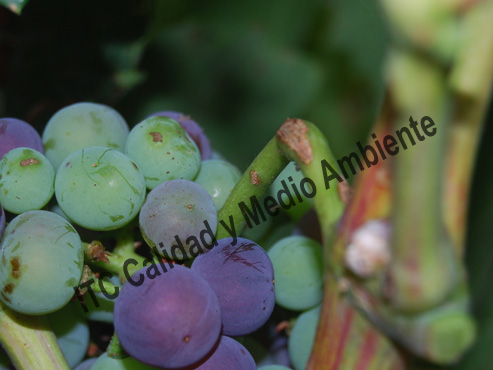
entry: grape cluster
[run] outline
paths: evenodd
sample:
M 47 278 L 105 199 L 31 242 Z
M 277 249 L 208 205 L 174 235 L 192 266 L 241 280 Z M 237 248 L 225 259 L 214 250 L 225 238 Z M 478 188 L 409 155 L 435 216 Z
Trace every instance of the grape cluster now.
M 48 122 L 41 137 L 27 122 L 11 118 L 0 119 L 0 301 L 9 308 L 25 315 L 46 315 L 69 366 L 76 369 L 137 369 L 238 370 L 304 368 L 312 345 L 322 292 L 322 264 L 321 245 L 308 237 L 291 235 L 297 221 L 312 205 L 307 198 L 303 206 L 232 237 L 218 240 L 215 236 L 219 222 L 217 214 L 241 177 L 241 171 L 214 152 L 202 128 L 188 116 L 178 112 L 164 111 L 150 115 L 130 130 L 124 118 L 111 107 L 92 103 L 77 103 L 61 109 Z M 117 355 L 106 351 L 97 358 L 86 358 L 91 335 L 89 322 L 104 323 L 114 331 L 114 337 L 123 352 Z M 292 162 L 271 186 L 271 193 L 302 175 Z M 273 328 L 280 320 L 296 320 L 290 338 Z M 114 287 L 114 294 L 109 296 L 104 284 Z M 90 287 L 82 294 L 74 294 L 81 286 Z M 259 353 L 259 347 L 268 347 L 268 352 Z M 106 249 L 93 239 L 102 240 Z M 98 245 L 99 254 L 91 252 Z

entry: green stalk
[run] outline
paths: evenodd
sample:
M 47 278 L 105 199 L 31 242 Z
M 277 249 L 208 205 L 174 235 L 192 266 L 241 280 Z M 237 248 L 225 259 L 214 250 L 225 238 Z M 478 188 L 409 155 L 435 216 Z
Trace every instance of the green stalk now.
M 138 270 L 142 268 L 145 258 L 134 252 L 133 247 L 131 248 L 128 242 L 124 243 L 121 248 L 115 247 L 114 253 L 107 252 L 102 244 L 96 240 L 90 243 L 83 243 L 85 262 L 90 265 L 104 270 L 118 276 L 122 282 L 126 281 L 126 277 L 124 273 L 124 265 L 127 260 L 133 259 L 136 263 L 128 264 L 127 269 L 128 273 L 131 275 Z M 133 241 L 131 245 L 133 246 Z
M 29 316 L 17 313 L 9 309 L 0 302 L 0 339 L 5 350 L 9 356 L 16 369 L 21 370 L 70 370 L 56 339 L 47 322 L 45 317 L 41 316 Z
M 304 176 L 309 178 L 314 182 L 317 192 L 313 200 L 322 232 L 324 264 L 324 293 L 320 318 L 308 369 L 317 369 L 323 366 L 328 369 L 337 368 L 339 361 L 339 354 L 345 346 L 344 338 L 346 327 L 352 328 L 352 321 L 344 322 L 342 311 L 342 305 L 335 276 L 340 276 L 342 272 L 342 255 L 332 248 L 334 244 L 332 239 L 335 234 L 335 226 L 343 211 L 343 203 L 340 197 L 337 181 L 325 183 L 321 164 L 324 159 L 333 169 L 337 168 L 336 162 L 322 133 L 311 123 L 298 119 L 287 119 L 278 131 L 277 135 L 279 146 L 284 154 L 291 160 L 295 161 L 302 171 Z
M 400 355 L 388 339 L 358 311 L 339 297 L 339 291 L 345 291 L 350 287 L 348 278 L 339 276 L 336 284 L 325 285 L 321 316 L 313 349 L 308 367 L 309 370 L 326 369 L 334 370 L 345 369 L 403 369 L 404 365 Z M 369 220 L 387 218 L 390 211 L 390 178 L 389 161 L 378 160 L 379 162 L 358 175 L 353 195 L 344 212 L 334 240 L 329 244 L 334 252 L 333 257 L 341 270 L 344 263 L 341 253 L 345 251 L 347 243 L 354 231 Z M 387 134 L 391 112 L 386 103 L 372 132 L 376 133 L 377 137 L 383 137 Z M 330 272 L 326 272 L 327 279 L 333 280 Z
M 228 224 L 229 217 L 232 217 L 236 230 L 236 234 L 240 235 L 246 224 L 246 221 L 238 205 L 241 201 L 248 205 L 250 204 L 250 198 L 255 196 L 261 203 L 262 197 L 272 183 L 288 163 L 288 159 L 284 157 L 278 149 L 276 140 L 275 138 L 270 141 L 258 155 L 244 173 L 234 188 L 223 206 L 218 213 L 218 220 L 223 220 Z M 216 236 L 219 240 L 230 236 L 229 232 L 219 223 Z
M 462 284 L 447 301 L 431 309 L 415 314 L 409 314 L 396 311 L 377 298 L 370 292 L 362 287 L 354 285 L 350 291 L 350 300 L 355 306 L 360 308 L 372 323 L 379 328 L 388 336 L 402 345 L 412 353 L 433 363 L 445 365 L 456 362 L 471 345 L 475 338 L 476 329 L 474 321 L 468 313 L 469 295 L 466 285 Z
M 339 189 L 339 183 L 337 179 L 329 180 L 332 172 L 321 167 L 324 160 L 334 169 L 339 168 L 324 136 L 316 126 L 309 122 L 298 119 L 287 119 L 278 131 L 277 135 L 279 146 L 284 154 L 291 160 L 295 161 L 302 171 L 304 176 L 311 179 L 314 183 L 317 190 L 314 200 L 314 204 L 321 227 L 325 250 L 325 260 L 326 266 L 331 268 L 333 273 L 339 276 L 342 274 L 342 263 L 343 255 L 340 250 L 332 250 L 330 240 L 335 235 L 335 225 L 343 213 L 344 206 Z
M 454 254 L 450 238 L 444 231 L 441 208 L 442 202 L 444 147 L 449 117 L 447 110 L 447 99 L 445 87 L 445 76 L 438 65 L 410 52 L 396 51 L 390 61 L 390 90 L 396 107 L 399 113 L 396 126 L 408 126 L 408 120 L 411 115 L 419 123 L 423 116 L 429 116 L 435 124 L 436 133 L 430 137 L 420 130 L 423 141 L 418 141 L 418 135 L 411 131 L 417 146 L 412 146 L 406 134 L 402 134 L 408 146 L 406 151 L 401 144 L 395 162 L 394 200 L 392 219 L 393 226 L 392 249 L 393 256 L 389 271 L 386 291 L 392 292 L 386 295 L 393 307 L 402 311 L 414 312 L 430 308 L 440 303 L 449 295 L 461 276 L 461 270 Z
M 454 59 L 454 65 L 449 78 L 449 84 L 455 96 L 456 109 L 450 132 L 447 167 L 447 182 L 444 195 L 444 209 L 443 213 L 446 225 L 454 243 L 457 255 L 461 257 L 464 251 L 466 228 L 466 220 L 471 182 L 477 150 L 484 123 L 487 105 L 491 95 L 491 88 L 493 80 L 493 41 L 493 1 L 483 1 L 478 3 L 466 13 L 462 22 L 462 35 Z

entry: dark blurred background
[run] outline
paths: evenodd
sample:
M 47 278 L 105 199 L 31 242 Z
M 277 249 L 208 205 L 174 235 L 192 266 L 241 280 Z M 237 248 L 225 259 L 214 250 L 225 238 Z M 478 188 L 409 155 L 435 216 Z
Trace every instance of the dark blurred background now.
M 382 14 L 376 5 L 370 2 L 277 0 L 271 1 L 164 1 L 138 0 L 102 1 L 30 0 L 20 17 L 5 9 L 0 9 L 1 34 L 0 43 L 0 115 L 21 118 L 32 124 L 41 132 L 48 119 L 59 109 L 74 102 L 90 101 L 108 104 L 121 112 L 132 127 L 148 114 L 158 110 L 178 110 L 189 114 L 203 126 L 216 149 L 241 168 L 245 168 L 287 117 L 302 117 L 318 124 L 331 139 L 334 151 L 342 155 L 346 147 L 365 137 L 383 95 L 382 68 L 388 36 Z
M 20 17 L 0 6 L 0 116 L 20 118 L 32 124 L 41 134 L 45 124 L 58 109 L 75 102 L 90 101 L 109 105 L 119 110 L 131 127 L 156 110 L 176 110 L 189 114 L 204 127 L 215 149 L 243 170 L 273 135 L 286 117 L 300 117 L 316 123 L 328 137 L 337 158 L 353 150 L 356 141 L 364 140 L 380 108 L 384 90 L 385 57 L 390 38 L 386 22 L 377 2 L 361 0 L 288 0 L 212 1 L 120 0 L 102 1 L 30 0 Z M 493 274 L 493 214 L 493 175 L 490 145 L 493 135 L 491 124 L 486 126 L 475 177 L 470 217 L 467 259 L 475 305 L 474 310 L 480 320 L 479 343 L 468 356 L 485 365 L 493 363 L 490 347 L 493 340 L 493 296 L 490 291 Z M 488 120 L 492 121 L 491 108 Z

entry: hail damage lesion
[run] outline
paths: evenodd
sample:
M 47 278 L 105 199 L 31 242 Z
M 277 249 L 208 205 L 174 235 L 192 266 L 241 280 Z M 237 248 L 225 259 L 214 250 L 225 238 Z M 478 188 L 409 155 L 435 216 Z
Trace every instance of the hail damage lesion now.
M 102 262 L 109 263 L 108 254 L 104 248 L 104 247 L 101 242 L 97 241 L 94 241 L 87 245 L 87 249 L 86 253 L 89 257 L 91 261 L 96 262 Z
M 39 164 L 41 162 L 38 159 L 34 158 L 30 158 L 28 159 L 24 159 L 20 162 L 20 166 L 23 167 L 30 166 L 35 164 Z
M 153 142 L 160 142 L 164 141 L 162 139 L 162 134 L 158 132 L 150 132 L 149 134 L 152 136 L 153 140 Z
M 309 165 L 313 159 L 313 153 L 312 148 L 307 136 L 309 129 L 305 122 L 303 120 L 295 118 L 295 119 L 288 118 L 281 126 L 277 132 L 277 137 L 280 142 L 288 146 L 291 150 L 295 152 L 300 161 L 306 165 Z
M 250 180 L 251 184 L 255 185 L 259 185 L 261 184 L 261 180 L 260 179 L 257 171 L 255 170 L 251 170 L 250 173 Z
M 260 272 L 263 271 L 256 266 L 260 263 L 258 262 L 253 262 L 247 259 L 240 255 L 240 253 L 252 251 L 254 250 L 255 244 L 250 242 L 246 242 L 240 244 L 236 247 L 230 245 L 224 248 L 221 252 L 226 257 L 223 263 L 224 264 L 230 261 L 241 263 L 246 266 L 254 269 Z
M 14 279 L 18 279 L 21 275 L 21 266 L 18 257 L 14 257 L 10 259 L 10 262 L 12 270 L 11 275 Z
M 3 289 L 3 293 L 4 292 L 8 294 L 11 294 L 13 292 L 14 286 L 12 283 L 9 283 L 5 285 Z

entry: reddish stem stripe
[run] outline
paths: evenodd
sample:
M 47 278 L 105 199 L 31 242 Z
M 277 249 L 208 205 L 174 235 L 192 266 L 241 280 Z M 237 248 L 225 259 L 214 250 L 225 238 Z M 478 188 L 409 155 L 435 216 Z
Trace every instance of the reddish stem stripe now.
M 358 361 L 356 365 L 355 370 L 364 370 L 369 369 L 378 349 L 378 343 L 379 339 L 378 334 L 372 327 L 368 327 L 365 334 L 363 344 L 360 350 Z
M 338 346 L 334 364 L 331 368 L 335 370 L 340 368 L 344 355 L 345 348 L 353 325 L 352 325 L 355 313 L 354 308 L 344 303 L 344 309 L 342 326 L 338 342 Z

